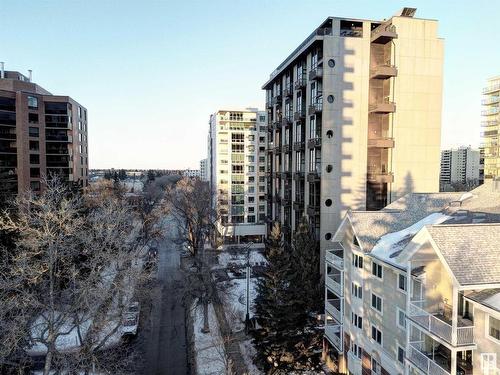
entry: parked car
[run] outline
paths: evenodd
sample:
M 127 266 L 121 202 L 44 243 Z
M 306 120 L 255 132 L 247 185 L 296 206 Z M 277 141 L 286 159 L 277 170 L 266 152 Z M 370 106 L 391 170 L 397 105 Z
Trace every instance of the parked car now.
M 121 330 L 122 336 L 130 336 L 130 335 L 134 336 L 137 334 L 140 312 L 140 305 L 138 301 L 133 301 L 128 305 L 126 310 L 123 315 Z

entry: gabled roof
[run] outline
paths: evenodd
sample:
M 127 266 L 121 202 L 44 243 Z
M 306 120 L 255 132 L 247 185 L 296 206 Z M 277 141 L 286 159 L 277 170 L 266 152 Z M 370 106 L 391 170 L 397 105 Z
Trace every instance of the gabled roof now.
M 457 225 L 439 225 L 427 226 L 426 228 L 433 241 L 459 284 L 462 286 L 488 284 L 500 284 L 500 224 L 461 224 Z
M 471 300 L 482 305 L 490 308 L 500 312 L 500 288 L 496 288 L 492 289 L 486 289 L 478 291 L 475 291 L 471 293 L 466 295 L 466 298 Z

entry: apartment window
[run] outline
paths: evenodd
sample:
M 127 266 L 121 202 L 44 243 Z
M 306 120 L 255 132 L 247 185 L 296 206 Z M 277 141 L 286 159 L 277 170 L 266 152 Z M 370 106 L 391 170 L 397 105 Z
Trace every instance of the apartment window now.
M 242 144 L 233 144 L 231 145 L 232 149 L 232 152 L 243 153 L 244 151 L 244 145 Z
M 251 186 L 249 187 L 248 188 L 248 193 L 255 193 L 255 187 Z
M 362 269 L 363 267 L 363 257 L 355 254 L 353 256 L 352 264 L 354 267 Z
M 500 341 L 500 320 L 493 317 L 494 316 L 489 316 L 488 323 L 488 333 L 490 337 L 496 340 Z
M 29 127 L 29 136 L 32 137 L 39 137 L 39 128 L 35 127 Z
M 254 213 L 255 209 L 255 207 L 249 207 L 248 210 L 249 213 Z M 251 197 L 252 199 L 254 198 L 252 197 Z
M 31 123 L 38 123 L 39 121 L 39 115 L 36 113 L 29 113 L 28 116 L 28 122 Z
M 28 108 L 30 109 L 34 109 L 34 110 L 38 109 L 38 98 L 33 96 L 29 96 L 27 97 L 28 101 Z
M 260 138 L 259 136 L 259 141 L 260 143 L 264 143 L 265 141 L 265 137 L 261 136 Z
M 248 138 L 249 141 L 254 141 L 255 140 L 255 136 L 253 135 L 249 135 Z
M 265 195 L 260 195 L 259 198 L 259 202 L 265 202 L 266 200 Z
M 39 149 L 39 142 L 37 141 L 29 141 L 29 147 L 30 151 L 38 151 Z
M 248 202 L 250 203 L 254 203 L 255 201 L 255 197 L 251 196 L 248 197 Z M 253 210 L 253 207 L 252 208 Z
M 263 186 L 259 186 L 259 193 L 265 193 L 265 188 L 267 187 Z
M 265 122 L 266 117 L 262 115 L 259 115 L 259 122 Z
M 259 178 L 259 182 L 262 183 L 266 181 L 265 176 L 260 176 Z
M 404 364 L 405 352 L 405 351 L 402 347 L 398 345 L 398 361 L 402 364 Z
M 231 215 L 231 222 L 234 223 L 243 223 L 244 221 L 244 217 L 242 216 L 237 216 L 233 215 L 232 217 Z
M 397 326 L 402 329 L 405 330 L 406 328 L 406 319 L 405 312 L 398 307 L 397 308 Z
M 378 311 L 382 313 L 382 298 L 378 296 L 372 292 L 371 297 L 371 307 Z
M 259 166 L 259 172 L 265 172 L 265 166 Z
M 248 182 L 250 183 L 254 183 L 255 181 L 255 177 L 252 176 L 248 178 Z
M 232 173 L 238 174 L 242 174 L 243 172 L 243 165 L 236 165 L 234 164 L 230 167 L 232 167 Z
M 358 328 L 358 329 L 362 329 L 363 322 L 362 317 L 356 314 L 351 312 L 351 321 L 352 325 Z
M 30 164 L 40 164 L 40 156 L 37 154 L 30 154 L 29 159 L 30 157 Z
M 255 166 L 248 166 L 248 172 L 252 173 L 255 172 Z
M 264 212 L 265 210 L 265 206 L 261 205 L 259 207 L 259 212 Z
M 362 358 L 362 354 L 363 350 L 360 346 L 354 343 L 354 338 L 351 337 L 351 351 L 356 357 L 360 359 Z
M 254 223 L 256 222 L 256 218 L 255 215 L 249 215 L 247 218 L 247 222 L 250 223 Z
M 377 374 L 377 375 L 381 374 L 381 366 L 375 358 L 372 358 L 371 360 L 372 374 Z
M 359 299 L 362 299 L 362 287 L 359 285 L 355 283 L 352 283 L 352 289 L 351 291 L 353 296 Z
M 381 279 L 382 279 L 383 276 L 382 265 L 379 264 L 375 262 L 373 262 L 372 265 L 372 274 L 377 277 Z
M 30 177 L 35 178 L 39 178 L 40 176 L 40 169 L 38 168 L 30 168 Z
M 405 292 L 407 291 L 407 280 L 406 276 L 402 274 L 398 274 L 398 289 Z
M 255 162 L 255 157 L 252 155 L 251 155 L 247 157 L 249 163 L 250 161 L 251 163 Z
M 231 135 L 231 139 L 233 143 L 235 142 L 239 143 L 243 143 L 244 141 L 244 133 L 232 133 Z
M 39 181 L 30 181 L 30 189 L 33 191 L 40 191 L 40 186 L 41 186 Z
M 382 345 L 382 332 L 372 325 L 371 334 L 371 338 L 380 345 Z
M 259 156 L 259 163 L 261 163 L 265 162 L 265 156 Z

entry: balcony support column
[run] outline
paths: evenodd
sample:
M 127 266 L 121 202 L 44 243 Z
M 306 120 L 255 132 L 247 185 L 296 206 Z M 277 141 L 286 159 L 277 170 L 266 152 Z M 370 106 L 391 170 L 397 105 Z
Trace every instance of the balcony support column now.
M 457 375 L 457 352 L 456 350 L 452 350 L 451 353 L 451 364 L 450 375 Z
M 451 324 L 452 328 L 452 334 L 451 341 L 455 346 L 457 343 L 457 337 L 458 315 L 458 290 L 456 286 L 453 286 L 452 293 L 452 320 Z

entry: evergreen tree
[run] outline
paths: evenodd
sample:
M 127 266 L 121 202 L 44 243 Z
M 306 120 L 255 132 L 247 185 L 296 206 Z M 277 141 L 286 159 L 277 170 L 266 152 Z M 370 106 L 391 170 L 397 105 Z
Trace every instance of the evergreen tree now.
M 293 296 L 290 292 L 290 285 L 292 281 L 292 273 L 290 272 L 291 254 L 286 251 L 283 243 L 281 229 L 278 223 L 275 223 L 266 246 L 266 258 L 268 263 L 262 277 L 257 280 L 257 291 L 258 295 L 255 301 L 256 318 L 259 328 L 254 331 L 254 341 L 260 361 L 267 370 L 280 369 L 278 370 L 294 369 L 293 346 L 298 338 L 298 332 L 295 325 L 300 318 L 296 312 Z

